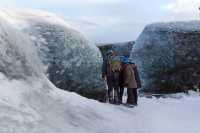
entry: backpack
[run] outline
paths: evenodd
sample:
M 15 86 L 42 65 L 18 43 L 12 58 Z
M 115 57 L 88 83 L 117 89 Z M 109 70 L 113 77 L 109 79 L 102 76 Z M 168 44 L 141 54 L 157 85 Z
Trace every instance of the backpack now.
M 121 64 L 120 57 L 119 56 L 115 56 L 111 58 L 110 59 L 110 63 L 111 71 L 114 72 L 122 70 L 121 69 Z

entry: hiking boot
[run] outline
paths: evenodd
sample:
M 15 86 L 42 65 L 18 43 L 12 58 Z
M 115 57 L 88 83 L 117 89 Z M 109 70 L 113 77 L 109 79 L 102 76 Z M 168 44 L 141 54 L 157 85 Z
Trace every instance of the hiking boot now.
M 112 103 L 110 104 L 114 103 L 114 102 L 113 98 L 109 98 L 109 103 Z
M 119 105 L 121 104 L 117 101 L 119 100 L 114 100 L 113 104 Z
M 121 99 L 120 101 L 119 99 L 119 104 L 123 104 Z

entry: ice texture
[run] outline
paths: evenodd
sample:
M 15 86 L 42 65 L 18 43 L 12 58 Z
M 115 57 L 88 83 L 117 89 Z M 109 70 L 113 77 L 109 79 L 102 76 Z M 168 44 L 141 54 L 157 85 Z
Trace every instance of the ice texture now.
M 99 50 L 95 45 L 88 41 L 84 35 L 80 32 L 68 24 L 60 17 L 53 14 L 41 11 L 37 11 L 27 10 L 26 12 L 19 10 L 9 11 L 11 10 L 3 10 L 4 14 L 6 15 L 8 20 L 14 25 L 14 27 L 29 35 L 31 40 L 36 47 L 39 57 L 44 65 L 44 67 L 47 77 L 58 87 L 63 89 L 77 92 L 81 92 L 100 91 L 104 88 L 104 84 L 100 78 L 101 72 L 102 58 L 101 54 Z
M 161 92 L 175 92 L 184 91 L 190 89 L 196 89 L 200 87 L 200 81 L 199 83 L 200 73 L 199 65 L 200 59 L 200 21 L 190 21 L 188 22 L 181 22 L 161 23 L 157 23 L 149 25 L 145 28 L 137 40 L 132 52 L 132 57 L 138 65 L 143 81 L 144 86 L 142 88 L 147 89 L 150 91 Z

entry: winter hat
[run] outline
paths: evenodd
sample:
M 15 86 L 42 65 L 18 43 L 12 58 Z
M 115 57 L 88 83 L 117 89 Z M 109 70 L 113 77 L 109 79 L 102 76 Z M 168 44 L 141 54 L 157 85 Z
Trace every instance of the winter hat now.
M 120 60 L 121 60 L 122 63 L 127 64 L 129 63 L 129 58 L 125 56 L 121 56 Z

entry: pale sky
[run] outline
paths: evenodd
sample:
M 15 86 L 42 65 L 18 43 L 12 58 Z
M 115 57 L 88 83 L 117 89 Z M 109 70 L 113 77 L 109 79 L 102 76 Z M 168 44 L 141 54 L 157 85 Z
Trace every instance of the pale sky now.
M 102 43 L 109 42 L 107 43 L 116 42 L 121 42 L 125 41 L 136 40 L 139 35 L 145 26 L 146 25 L 155 22 L 178 21 L 184 21 L 195 20 L 200 18 L 200 12 L 198 9 L 200 6 L 200 0 L 31 0 L 0 0 L 0 7 L 7 8 L 21 8 L 19 9 L 27 8 L 43 10 L 57 14 L 66 18 L 66 20 L 71 20 L 76 28 L 79 28 L 88 38 L 90 40 L 96 43 Z

